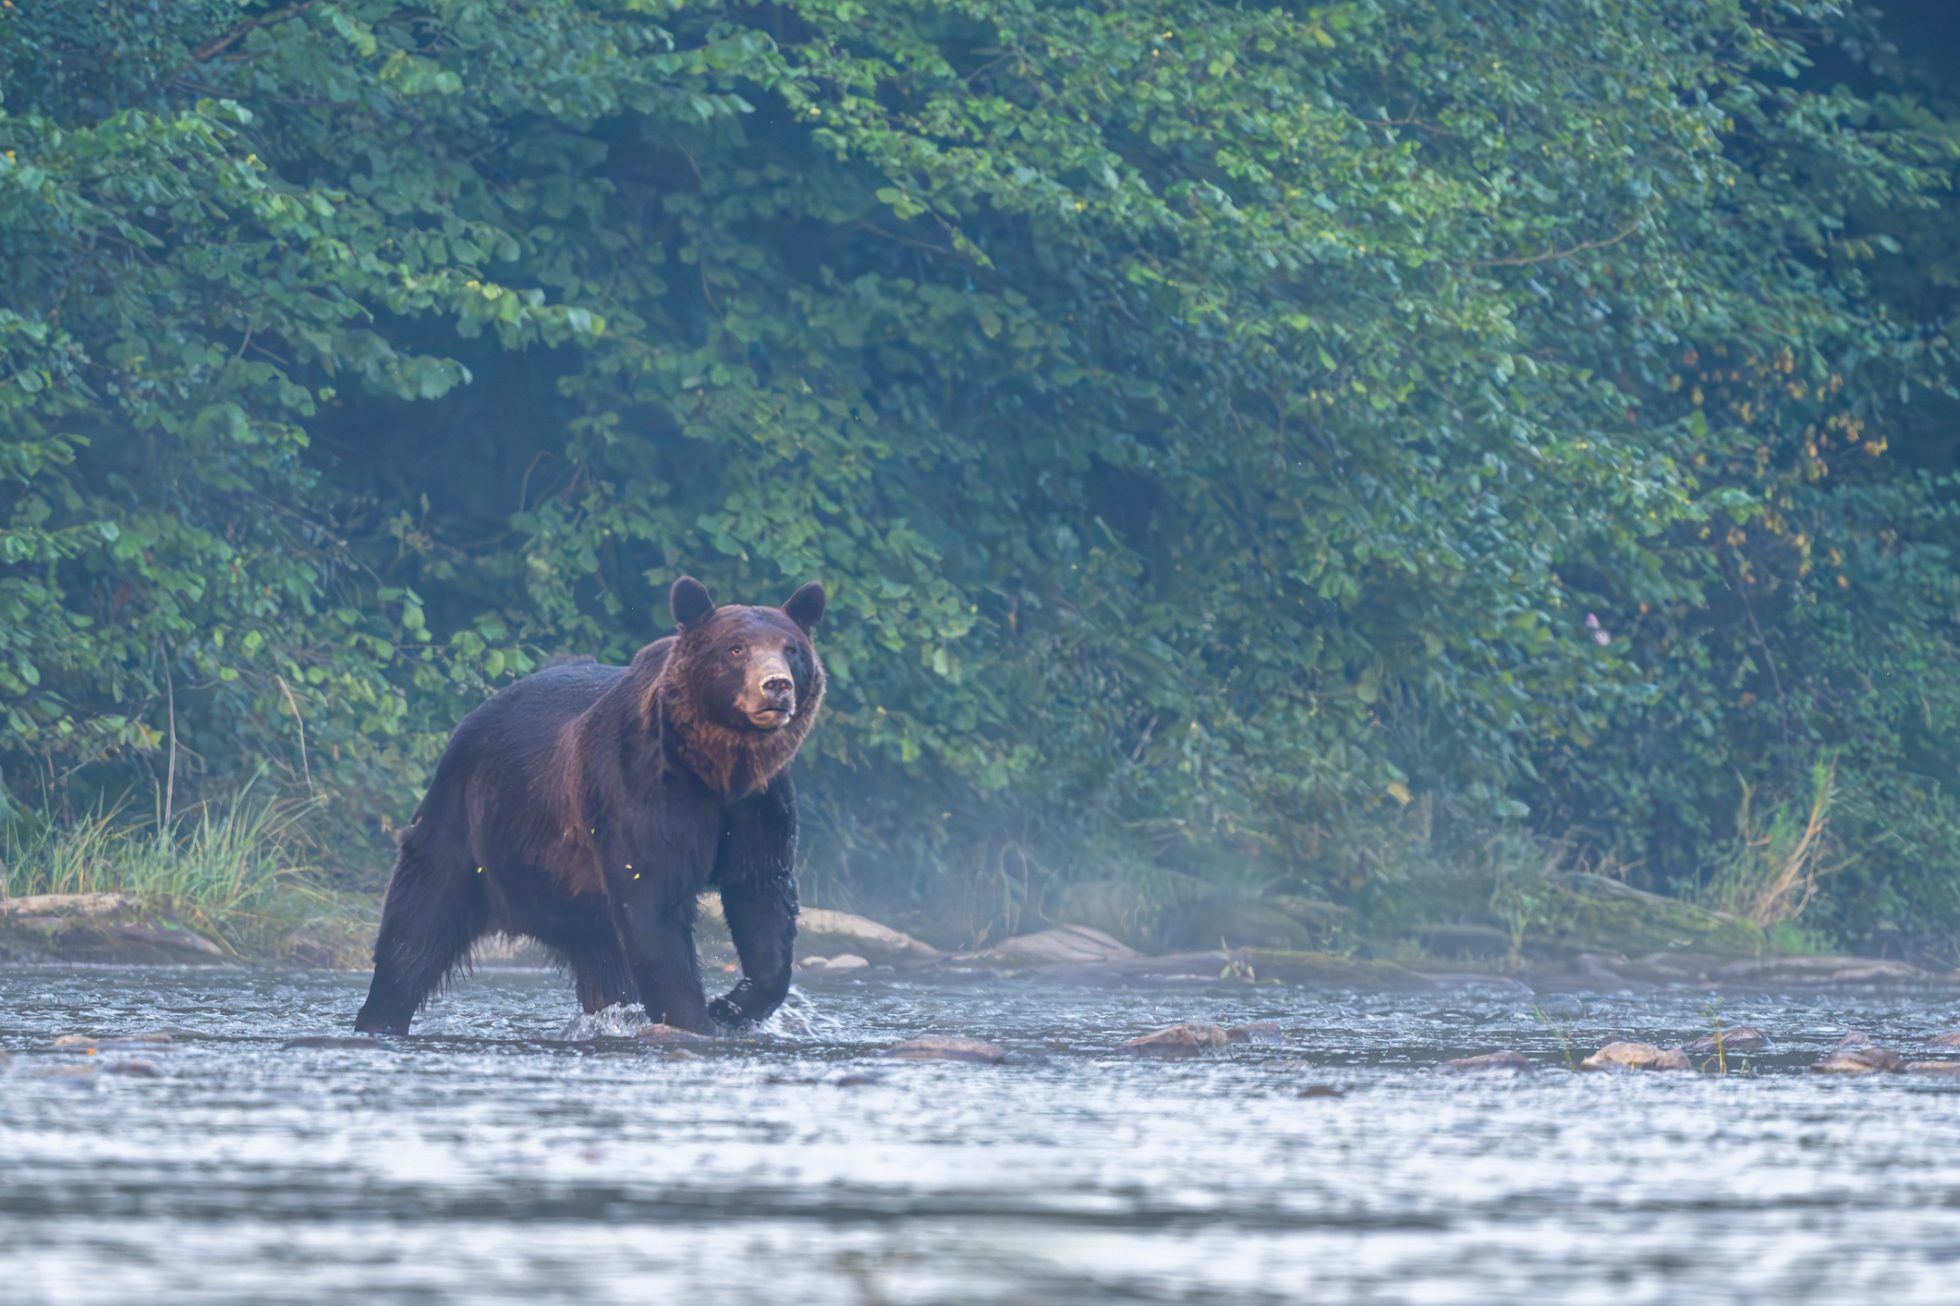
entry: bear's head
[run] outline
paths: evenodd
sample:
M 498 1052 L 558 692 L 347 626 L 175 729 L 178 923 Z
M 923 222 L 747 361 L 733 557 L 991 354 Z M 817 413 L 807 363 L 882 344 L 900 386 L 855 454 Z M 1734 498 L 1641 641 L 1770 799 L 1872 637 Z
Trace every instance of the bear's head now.
M 822 696 L 825 676 L 810 636 L 825 608 L 826 592 L 817 581 L 803 585 L 780 607 L 715 604 L 701 582 L 685 576 L 673 583 L 669 604 L 679 629 L 667 676 L 688 718 L 741 735 L 791 733 L 799 740 L 809 729 Z

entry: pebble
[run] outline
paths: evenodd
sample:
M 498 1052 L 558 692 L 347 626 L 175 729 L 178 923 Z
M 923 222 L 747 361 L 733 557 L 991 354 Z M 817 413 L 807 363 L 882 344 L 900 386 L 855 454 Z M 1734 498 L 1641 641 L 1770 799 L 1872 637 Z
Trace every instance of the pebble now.
M 1214 1024 L 1180 1023 L 1160 1029 L 1123 1043 L 1118 1050 L 1136 1055 L 1172 1058 L 1188 1058 L 1225 1046 L 1228 1041 L 1228 1031 Z
M 1719 1050 L 1722 1055 L 1760 1052 L 1769 1048 L 1769 1040 L 1760 1030 L 1750 1026 L 1743 1025 L 1721 1030 L 1719 1034 L 1711 1033 L 1686 1044 L 1682 1050 L 1692 1055 L 1716 1055 Z
M 1533 1070 L 1532 1063 L 1521 1053 L 1514 1050 L 1505 1050 L 1455 1059 L 1445 1062 L 1442 1067 L 1444 1073 L 1457 1074 L 1491 1072 L 1527 1073 Z
M 52 1046 L 57 1050 L 93 1055 L 97 1052 L 122 1049 L 165 1050 L 173 1043 L 172 1035 L 163 1031 L 149 1031 L 128 1035 L 100 1037 L 80 1034 L 61 1035 L 54 1039 Z
M 999 1046 L 981 1040 L 949 1035 L 923 1035 L 900 1043 L 886 1050 L 883 1055 L 888 1058 L 911 1061 L 945 1061 L 981 1064 L 995 1064 L 1003 1060 L 1005 1053 Z
M 1896 1052 L 1870 1045 L 1853 1045 L 1848 1047 L 1840 1045 L 1811 1067 L 1812 1073 L 1861 1075 L 1897 1072 L 1904 1068 L 1903 1060 Z
M 1914 1061 L 1905 1064 L 1904 1069 L 1909 1072 L 1960 1077 L 1960 1061 Z
M 823 969 L 828 972 L 870 968 L 871 964 L 865 957 L 855 954 L 846 953 L 830 958 Z
M 1275 1022 L 1261 1021 L 1232 1026 L 1225 1029 L 1227 1042 L 1235 1044 L 1262 1044 L 1277 1045 L 1283 1041 L 1282 1031 Z
M 712 1041 L 710 1036 L 697 1033 L 662 1023 L 654 1023 L 642 1027 L 633 1036 L 641 1042 L 658 1045 L 695 1043 Z
M 1595 1071 L 1619 1068 L 1664 1071 L 1693 1069 L 1687 1055 L 1679 1048 L 1664 1050 L 1651 1043 L 1624 1041 L 1615 1041 L 1606 1045 L 1580 1063 L 1578 1068 L 1583 1071 Z
M 280 1045 L 280 1050 L 309 1049 L 380 1050 L 385 1046 L 373 1036 L 303 1036 L 287 1040 Z

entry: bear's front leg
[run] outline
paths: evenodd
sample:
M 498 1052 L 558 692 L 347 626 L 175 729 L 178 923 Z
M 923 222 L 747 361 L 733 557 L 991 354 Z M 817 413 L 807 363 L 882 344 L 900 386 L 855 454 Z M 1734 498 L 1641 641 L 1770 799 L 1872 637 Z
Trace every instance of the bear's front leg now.
M 694 900 L 691 895 L 677 898 L 646 880 L 632 881 L 630 869 L 623 875 L 608 875 L 612 915 L 625 960 L 650 1021 L 704 1034 L 716 1032 L 707 1007 L 693 935 Z
M 726 995 L 713 1000 L 708 1011 L 719 1024 L 734 1026 L 766 1019 L 783 1001 L 790 985 L 797 902 L 794 880 L 788 875 L 723 888 L 722 897 L 725 915 L 745 975 Z
M 784 1000 L 791 982 L 797 907 L 794 861 L 797 834 L 793 793 L 787 775 L 779 775 L 765 791 L 731 807 L 727 815 L 714 878 L 720 889 L 726 921 L 745 975 L 729 993 L 710 1004 L 710 1015 L 722 1025 L 738 1025 L 766 1019 Z

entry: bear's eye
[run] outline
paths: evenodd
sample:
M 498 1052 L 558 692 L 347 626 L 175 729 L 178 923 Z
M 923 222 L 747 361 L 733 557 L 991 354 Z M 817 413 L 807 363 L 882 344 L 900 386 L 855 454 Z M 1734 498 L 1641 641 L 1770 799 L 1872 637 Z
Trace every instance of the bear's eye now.
M 728 650 L 728 656 L 732 659 L 740 659 L 745 656 L 747 649 L 742 645 L 739 644 L 731 646 Z

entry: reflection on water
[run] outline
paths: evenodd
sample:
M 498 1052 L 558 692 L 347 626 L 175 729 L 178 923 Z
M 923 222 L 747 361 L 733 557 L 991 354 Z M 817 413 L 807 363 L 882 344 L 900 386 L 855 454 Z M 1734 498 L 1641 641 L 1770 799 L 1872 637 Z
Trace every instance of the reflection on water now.
M 1909 1053 L 1960 1021 L 1942 997 L 1880 994 L 1713 998 L 1679 993 L 1538 997 L 1518 991 L 1364 994 L 1226 985 L 1091 992 L 1018 982 L 953 987 L 870 975 L 826 981 L 752 1039 L 649 1049 L 620 1037 L 639 1023 L 619 1012 L 572 1020 L 569 986 L 549 975 L 482 976 L 440 999 L 412 1037 L 378 1050 L 280 1048 L 293 1036 L 344 1033 L 363 990 L 361 976 L 207 971 L 0 971 L 0 1042 L 15 1058 L 0 1078 L 0 1299 L 31 1302 L 543 1301 L 958 1302 L 1102 1301 L 1951 1301 L 1960 1244 L 1960 1089 L 1920 1076 L 1825 1080 L 1801 1070 L 1850 1027 Z M 1579 1075 L 1562 1068 L 1612 1037 L 1672 1044 L 1706 1032 L 1715 1018 L 1762 1027 L 1776 1045 L 1737 1076 Z M 1109 1053 L 1124 1038 L 1179 1019 L 1278 1022 L 1286 1040 L 1194 1062 L 1136 1062 Z M 81 1059 L 49 1047 L 56 1034 L 173 1031 L 170 1050 L 100 1053 L 93 1064 L 146 1059 L 156 1077 L 49 1075 Z M 1002 1066 L 885 1063 L 879 1049 L 928 1029 L 987 1038 L 1010 1051 Z M 1530 1076 L 1441 1076 L 1440 1059 L 1511 1046 L 1546 1068 Z

